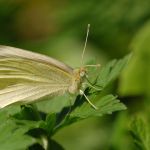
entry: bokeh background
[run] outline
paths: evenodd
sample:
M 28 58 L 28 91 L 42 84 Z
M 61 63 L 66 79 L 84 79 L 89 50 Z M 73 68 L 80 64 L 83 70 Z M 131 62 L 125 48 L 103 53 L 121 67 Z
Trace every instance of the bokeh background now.
M 105 64 L 110 60 L 116 58 L 121 58 L 127 54 L 132 53 L 132 58 L 120 76 L 118 80 L 113 83 L 109 86 L 108 91 L 117 94 L 123 103 L 127 104 L 128 110 L 99 118 L 94 118 L 79 122 L 63 129 L 53 137 L 57 141 L 67 150 L 75 150 L 79 149 L 84 150 L 136 150 L 129 132 L 129 121 L 137 114 L 143 114 L 149 117 L 150 93 L 150 13 L 150 0 L 85 0 L 87 1 L 76 0 L 0 0 L 0 44 L 18 47 L 46 54 L 64 62 L 73 67 L 80 66 L 80 61 L 85 39 L 87 24 L 91 23 L 90 33 L 84 60 L 85 63 L 94 58 L 98 63 Z

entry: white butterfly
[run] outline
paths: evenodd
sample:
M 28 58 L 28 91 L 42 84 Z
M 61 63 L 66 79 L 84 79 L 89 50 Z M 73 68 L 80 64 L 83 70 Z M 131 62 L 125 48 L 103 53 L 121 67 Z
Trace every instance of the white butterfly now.
M 86 75 L 86 70 L 84 66 L 78 69 L 74 69 L 57 60 L 47 56 L 40 54 L 24 50 L 17 48 L 6 46 L 0 46 L 0 108 L 7 106 L 14 103 L 22 103 L 20 104 L 30 103 L 36 101 L 45 97 L 49 97 L 57 95 L 62 95 L 67 92 L 73 94 L 79 93 L 84 95 L 85 97 L 93 108 L 97 109 L 97 107 L 91 103 L 87 97 L 82 90 L 82 86 Z M 85 45 L 86 47 L 87 37 L 86 39 Z M 83 56 L 84 54 L 85 48 L 84 46 Z M 88 37 L 88 31 L 87 34 Z

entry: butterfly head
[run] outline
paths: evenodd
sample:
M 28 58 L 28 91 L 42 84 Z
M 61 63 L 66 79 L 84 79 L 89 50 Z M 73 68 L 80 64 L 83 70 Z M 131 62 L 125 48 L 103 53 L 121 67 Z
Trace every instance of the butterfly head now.
M 84 78 L 85 77 L 87 73 L 87 69 L 83 67 L 82 66 L 79 70 L 79 74 L 80 78 Z
M 75 80 L 81 82 L 86 78 L 87 74 L 87 69 L 83 67 L 79 68 L 74 70 Z

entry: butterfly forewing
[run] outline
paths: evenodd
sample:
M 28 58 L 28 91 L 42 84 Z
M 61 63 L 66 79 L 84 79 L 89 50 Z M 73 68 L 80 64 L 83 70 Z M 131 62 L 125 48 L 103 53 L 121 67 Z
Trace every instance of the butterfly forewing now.
M 40 80 L 44 82 L 51 82 L 55 81 L 60 82 L 62 83 L 64 80 L 65 84 L 71 77 L 69 73 L 54 66 L 46 64 L 32 60 L 28 60 L 24 58 L 1 58 L 0 61 L 0 78 L 18 78 L 29 79 L 35 81 L 39 81 L 40 83 Z
M 26 103 L 31 102 L 46 96 L 51 96 L 57 94 L 63 94 L 68 88 L 72 81 L 72 77 L 73 69 L 62 63 L 54 59 L 52 59 L 43 55 L 38 54 L 14 48 L 3 46 L 4 47 L 0 47 L 0 106 L 1 108 L 16 102 L 22 102 Z
M 61 69 L 62 70 L 66 71 L 64 72 L 72 73 L 72 68 L 65 64 L 53 58 L 40 54 L 24 50 L 17 48 L 6 46 L 0 45 L 0 59 L 1 57 L 12 58 L 10 57 L 24 58 L 29 59 L 40 62 L 42 63 L 51 65 Z

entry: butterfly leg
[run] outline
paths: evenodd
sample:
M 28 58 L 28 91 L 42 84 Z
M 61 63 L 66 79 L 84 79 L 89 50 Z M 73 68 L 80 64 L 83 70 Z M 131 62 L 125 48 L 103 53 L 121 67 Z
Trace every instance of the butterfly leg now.
M 80 90 L 80 94 L 83 95 L 90 105 L 96 110 L 98 110 L 98 109 L 88 98 L 82 90 Z
M 101 91 L 101 89 L 93 86 L 89 81 L 89 83 L 86 82 L 82 84 L 85 84 L 98 91 Z

